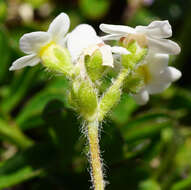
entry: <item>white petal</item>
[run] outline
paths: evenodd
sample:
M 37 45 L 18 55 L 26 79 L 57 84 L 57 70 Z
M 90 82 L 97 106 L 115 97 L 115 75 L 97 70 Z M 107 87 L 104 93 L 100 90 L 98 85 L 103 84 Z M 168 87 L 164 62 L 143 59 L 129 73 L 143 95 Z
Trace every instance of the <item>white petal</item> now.
M 125 48 L 117 46 L 113 46 L 112 48 L 112 52 L 116 54 L 121 54 L 119 55 L 125 54 L 126 55 L 131 53 Z
M 134 98 L 137 104 L 142 105 L 143 105 L 147 103 L 149 99 L 149 95 L 147 91 L 147 90 L 144 89 L 137 94 L 133 94 L 133 98 Z
M 89 47 L 90 46 L 98 44 L 103 42 L 101 38 L 97 36 L 95 30 L 90 25 L 84 24 L 82 24 L 78 26 L 68 35 L 67 45 L 68 49 L 70 52 L 73 60 L 77 59 L 84 49 Z
M 182 75 L 180 71 L 173 67 L 167 67 L 166 69 L 165 67 L 164 73 L 164 77 L 165 79 L 170 81 L 173 82 L 179 79 Z
M 138 32 L 141 33 L 143 33 L 154 38 L 167 38 L 172 36 L 172 31 L 171 26 L 167 20 L 163 21 L 155 21 L 151 22 L 148 26 L 138 26 L 134 29 Z
M 40 59 L 34 54 L 30 55 L 28 55 L 20 58 L 15 61 L 9 69 L 10 71 L 15 70 L 17 70 L 27 66 L 34 66 L 40 62 Z
M 179 54 L 181 50 L 178 44 L 170 40 L 164 39 L 156 39 L 148 37 L 147 37 L 149 45 L 149 50 L 157 53 L 173 54 Z
M 149 68 L 150 75 L 158 76 L 164 69 L 168 67 L 169 57 L 169 55 L 167 54 L 156 54 L 148 53 L 150 54 L 146 57 L 145 61 L 148 65 L 148 70 Z
M 102 36 L 101 39 L 105 41 L 112 40 L 118 40 L 122 37 L 124 36 L 120 34 L 112 34 L 110 35 Z
M 160 82 L 160 78 L 159 80 L 152 83 L 147 86 L 146 88 L 149 94 L 155 94 L 163 92 L 164 90 L 168 88 L 171 84 L 171 82 L 166 82 L 162 80 Z
M 67 14 L 63 13 L 62 13 L 58 15 L 52 22 L 49 27 L 48 32 L 49 33 L 52 35 L 53 41 L 57 42 L 58 44 L 63 39 L 65 35 L 68 31 L 70 26 L 70 20 Z
M 106 33 L 115 34 L 123 34 L 123 35 L 131 33 L 135 33 L 135 29 L 128 26 L 118 25 L 102 24 L 101 23 L 100 28 L 101 30 Z
M 103 46 L 102 46 L 98 49 L 101 51 L 102 57 L 102 65 L 107 66 L 113 67 L 113 58 L 111 48 L 109 45 L 105 45 Z
M 47 44 L 50 40 L 51 37 L 50 36 L 47 32 L 31 32 L 33 33 L 29 33 L 22 36 L 20 40 L 20 47 L 23 52 L 27 54 L 36 53 L 38 53 L 40 51 L 41 47 L 42 47 Z

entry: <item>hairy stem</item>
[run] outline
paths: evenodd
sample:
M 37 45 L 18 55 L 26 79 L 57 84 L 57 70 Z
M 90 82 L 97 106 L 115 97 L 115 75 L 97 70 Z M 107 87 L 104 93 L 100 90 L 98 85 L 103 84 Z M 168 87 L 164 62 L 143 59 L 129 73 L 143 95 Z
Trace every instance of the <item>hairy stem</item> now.
M 88 137 L 90 149 L 90 155 L 91 171 L 91 175 L 93 183 L 94 189 L 95 190 L 104 190 L 104 185 L 105 187 L 103 176 L 102 165 L 100 157 L 99 143 L 99 139 L 98 135 L 99 131 L 98 127 L 99 124 L 97 120 L 94 121 L 90 122 L 89 122 L 87 127 L 88 131 Z
M 114 82 L 109 88 L 105 94 L 102 97 L 99 104 L 99 111 L 98 118 L 100 122 L 104 119 L 105 115 L 119 102 L 121 95 L 121 88 L 123 84 L 125 79 L 128 75 L 129 73 L 128 69 L 124 68 L 123 68 Z

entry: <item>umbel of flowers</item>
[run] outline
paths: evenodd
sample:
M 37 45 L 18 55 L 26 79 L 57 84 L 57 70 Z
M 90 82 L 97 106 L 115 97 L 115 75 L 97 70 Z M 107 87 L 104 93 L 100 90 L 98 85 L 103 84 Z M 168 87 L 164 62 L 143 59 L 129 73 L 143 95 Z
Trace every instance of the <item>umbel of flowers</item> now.
M 172 30 L 168 21 L 155 21 L 147 26 L 137 26 L 135 29 L 127 26 L 100 24 L 100 29 L 109 35 L 101 37 L 97 36 L 96 32 L 90 25 L 82 24 L 76 27 L 72 32 L 68 33 L 70 22 L 69 18 L 65 13 L 61 13 L 51 23 L 47 32 L 34 32 L 23 35 L 20 40 L 20 48 L 27 55 L 15 61 L 10 68 L 10 70 L 16 70 L 28 66 L 34 66 L 39 63 L 49 70 L 53 72 L 61 74 L 68 78 L 70 82 L 70 91 L 68 94 L 68 98 L 73 109 L 83 118 L 85 125 L 85 131 L 89 144 L 89 154 L 91 170 L 92 183 L 95 190 L 103 190 L 105 185 L 102 162 L 100 158 L 99 141 L 99 125 L 110 111 L 119 101 L 122 93 L 128 93 L 134 97 L 135 101 L 139 104 L 145 104 L 149 99 L 149 94 L 159 93 L 166 89 L 174 81 L 181 77 L 181 72 L 174 68 L 168 65 L 169 57 L 170 54 L 178 54 L 180 50 L 179 46 L 173 41 L 166 39 L 172 36 Z M 116 75 L 111 81 L 108 87 L 104 89 L 104 77 L 115 70 Z M 115 40 L 118 46 L 110 46 L 104 42 L 111 40 Z

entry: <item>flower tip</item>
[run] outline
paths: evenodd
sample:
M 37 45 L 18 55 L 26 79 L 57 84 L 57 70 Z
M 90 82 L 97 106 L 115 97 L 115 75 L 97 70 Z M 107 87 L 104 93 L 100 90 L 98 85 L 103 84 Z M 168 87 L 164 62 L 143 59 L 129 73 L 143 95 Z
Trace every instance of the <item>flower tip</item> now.
M 149 95 L 147 90 L 142 90 L 140 93 L 136 94 L 133 95 L 133 97 L 135 100 L 137 104 L 141 105 L 145 105 L 149 100 Z
M 163 30 L 170 35 L 169 36 L 169 37 L 172 36 L 172 28 L 168 20 L 165 20 L 164 22 L 164 26 Z
M 57 16 L 56 17 L 53 21 L 58 19 L 59 20 L 64 20 L 62 21 L 69 20 L 69 16 L 65 13 L 63 12 L 61 13 Z
M 14 67 L 15 66 L 11 66 L 9 69 L 9 71 L 11 71 L 15 70 Z
M 105 33 L 111 33 L 107 30 L 109 29 L 110 30 L 111 25 L 107 24 L 100 24 L 99 26 L 100 30 L 104 32 Z
M 173 67 L 169 67 L 169 74 L 172 81 L 175 81 L 181 78 L 182 74 L 179 70 Z
M 177 43 L 176 54 L 179 54 L 181 51 L 181 49 L 179 45 Z
M 100 24 L 99 27 L 101 30 L 103 29 L 105 24 Z

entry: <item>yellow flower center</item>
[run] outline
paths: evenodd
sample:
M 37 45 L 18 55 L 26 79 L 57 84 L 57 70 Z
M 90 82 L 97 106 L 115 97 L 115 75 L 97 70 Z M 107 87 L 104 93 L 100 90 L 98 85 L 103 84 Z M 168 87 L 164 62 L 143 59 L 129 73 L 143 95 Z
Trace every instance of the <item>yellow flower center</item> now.
M 50 48 L 48 47 L 54 46 L 57 44 L 53 41 L 51 41 L 51 42 L 42 47 L 39 53 L 39 56 L 42 57 L 45 52 Z
M 150 83 L 148 82 L 151 81 L 152 77 L 151 75 L 148 67 L 147 64 L 142 64 L 144 65 L 141 65 L 137 68 L 136 73 L 140 75 L 142 78 L 143 76 L 144 82 L 146 84 Z

